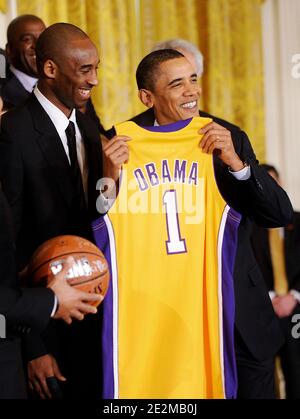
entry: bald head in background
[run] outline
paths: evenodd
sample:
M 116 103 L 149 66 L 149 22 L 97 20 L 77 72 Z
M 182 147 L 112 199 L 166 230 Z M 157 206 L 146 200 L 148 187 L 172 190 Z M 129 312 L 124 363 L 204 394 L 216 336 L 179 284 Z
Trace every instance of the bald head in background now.
M 19 70 L 30 76 L 36 76 L 37 72 L 35 56 L 35 47 L 37 40 L 46 27 L 43 21 L 38 17 L 34 15 L 21 15 L 12 20 L 9 25 L 7 31 L 7 39 L 6 52 L 9 63 Z
M 68 117 L 74 108 L 82 109 L 90 98 L 92 88 L 98 84 L 97 71 L 99 60 L 97 49 L 86 33 L 79 28 L 71 24 L 65 23 L 58 23 L 48 27 L 42 34 L 39 39 L 36 46 L 36 57 L 39 80 L 38 86 L 42 93 Z

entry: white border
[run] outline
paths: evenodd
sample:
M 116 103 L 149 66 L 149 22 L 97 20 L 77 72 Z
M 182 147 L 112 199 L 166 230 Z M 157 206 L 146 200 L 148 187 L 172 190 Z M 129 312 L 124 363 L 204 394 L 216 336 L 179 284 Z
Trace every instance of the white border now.
M 118 356 L 118 276 L 116 254 L 115 239 L 112 224 L 107 214 L 103 218 L 105 222 L 108 231 L 110 247 L 111 265 L 112 273 L 112 277 L 111 279 L 112 283 L 113 299 L 113 366 L 114 388 L 114 398 L 117 399 L 119 398 L 119 393 Z
M 224 340 L 223 331 L 223 305 L 222 282 L 222 249 L 224 236 L 224 232 L 227 219 L 230 208 L 227 204 L 224 209 L 220 225 L 218 236 L 218 286 L 219 308 L 219 335 L 220 341 L 219 339 L 220 353 L 220 360 L 222 375 L 222 383 L 224 398 L 226 398 L 225 383 L 224 359 L 224 345 L 223 338 Z

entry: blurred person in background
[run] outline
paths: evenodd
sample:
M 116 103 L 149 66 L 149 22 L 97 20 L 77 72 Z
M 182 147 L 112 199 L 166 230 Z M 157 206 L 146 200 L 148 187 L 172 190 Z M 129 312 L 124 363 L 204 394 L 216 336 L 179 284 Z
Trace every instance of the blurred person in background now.
M 291 399 L 300 399 L 300 339 L 293 335 L 292 330 L 295 325 L 295 321 L 293 322 L 293 315 L 300 315 L 300 213 L 295 211 L 291 222 L 285 227 L 274 229 L 266 229 L 254 225 L 251 240 L 256 259 L 261 270 L 273 305 L 274 310 L 280 322 L 281 328 L 285 337 L 285 343 L 278 352 L 285 381 L 285 386 L 286 398 Z M 271 165 L 266 164 L 262 165 L 280 186 L 281 183 L 279 174 L 276 168 Z

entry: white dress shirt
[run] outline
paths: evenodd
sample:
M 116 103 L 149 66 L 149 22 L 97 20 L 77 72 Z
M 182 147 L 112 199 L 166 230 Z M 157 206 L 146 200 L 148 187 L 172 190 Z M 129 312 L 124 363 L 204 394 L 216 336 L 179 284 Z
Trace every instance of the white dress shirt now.
M 34 89 L 34 93 L 37 99 L 50 118 L 54 125 L 60 138 L 69 162 L 71 165 L 70 159 L 66 133 L 65 131 L 71 121 L 75 124 L 76 142 L 77 156 L 82 178 L 86 202 L 87 202 L 88 180 L 88 169 L 84 144 L 81 133 L 77 124 L 76 119 L 76 113 L 74 108 L 69 118 L 67 118 L 65 114 L 51 102 L 41 93 L 37 86 Z
M 17 69 L 12 65 L 10 65 L 10 70 L 15 76 L 19 81 L 27 92 L 32 93 L 33 90 L 38 80 L 37 78 L 30 76 L 23 72 Z
M 67 141 L 67 137 L 65 131 L 68 126 L 71 120 L 75 126 L 76 142 L 77 156 L 83 182 L 83 186 L 86 200 L 87 202 L 88 178 L 88 169 L 87 165 L 85 149 L 81 133 L 77 124 L 76 119 L 76 113 L 74 108 L 68 120 L 65 114 L 44 96 L 40 91 L 36 85 L 34 89 L 34 93 L 37 99 L 50 118 L 54 125 L 60 138 L 69 162 L 71 165 L 68 146 Z M 58 306 L 58 301 L 56 295 L 55 296 L 54 305 L 52 310 L 51 317 L 55 316 Z

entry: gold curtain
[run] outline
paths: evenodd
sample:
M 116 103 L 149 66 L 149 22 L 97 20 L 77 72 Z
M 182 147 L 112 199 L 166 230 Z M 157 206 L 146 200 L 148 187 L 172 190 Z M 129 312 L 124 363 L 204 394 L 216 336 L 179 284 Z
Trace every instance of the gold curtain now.
M 141 111 L 144 107 L 139 103 L 135 81 L 135 70 L 140 59 L 150 51 L 154 43 L 163 39 L 179 37 L 189 40 L 199 46 L 205 57 L 205 70 L 202 82 L 203 92 L 201 108 L 217 116 L 222 117 L 242 127 L 248 134 L 260 160 L 264 158 L 263 67 L 261 45 L 261 7 L 263 0 L 39 0 L 18 0 L 18 14 L 32 13 L 41 17 L 47 25 L 59 21 L 66 21 L 79 26 L 88 33 L 99 48 L 101 64 L 99 71 L 99 86 L 94 90 L 93 101 L 104 125 L 107 129 L 112 124 L 126 119 Z
M 7 9 L 7 7 L 6 0 L 0 0 L 0 12 L 5 13 Z
M 205 71 L 203 79 L 203 95 L 204 109 L 211 113 L 222 117 L 237 124 L 247 132 L 257 155 L 260 160 L 264 159 L 265 151 L 264 140 L 265 136 L 264 125 L 263 65 L 262 50 L 261 17 L 261 8 L 262 0 L 197 0 L 199 23 L 199 46 L 205 57 Z
M 77 25 L 87 32 L 98 48 L 100 56 L 99 85 L 93 90 L 93 102 L 104 126 L 108 128 L 113 124 L 127 119 L 144 109 L 138 100 L 135 79 L 135 70 L 141 56 L 138 49 L 137 21 L 135 0 L 18 0 L 18 14 L 31 13 L 37 15 L 43 19 L 47 25 L 57 22 L 67 22 Z
M 150 52 L 154 44 L 159 41 L 174 38 L 183 38 L 197 44 L 198 38 L 196 7 L 197 1 L 191 0 L 187 2 L 186 0 L 140 0 L 140 11 L 141 45 L 143 56 Z

